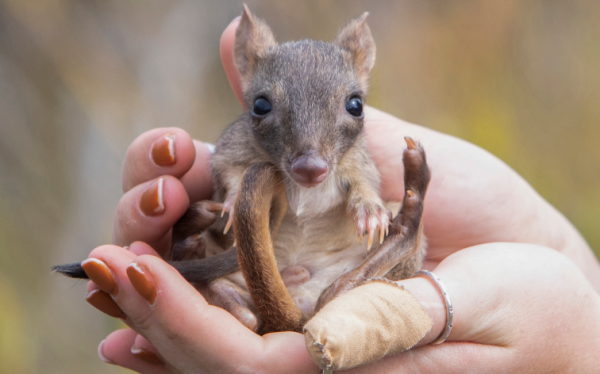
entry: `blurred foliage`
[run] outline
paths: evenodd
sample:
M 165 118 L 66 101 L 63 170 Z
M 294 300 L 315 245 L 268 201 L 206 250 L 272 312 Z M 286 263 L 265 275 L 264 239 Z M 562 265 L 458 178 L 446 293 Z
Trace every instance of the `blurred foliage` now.
M 160 126 L 180 126 L 200 140 L 213 141 L 242 110 L 230 91 L 219 61 L 218 44 L 221 31 L 241 10 L 241 1 L 29 0 L 0 0 L 0 301 L 0 373 L 99 373 L 124 371 L 104 364 L 96 357 L 96 344 L 119 325 L 83 303 L 86 282 L 74 282 L 49 275 L 50 265 L 84 258 L 93 247 L 110 241 L 113 210 L 120 196 L 120 164 L 129 143 L 143 131 Z M 378 61 L 372 77 L 369 103 L 401 118 L 461 137 L 491 151 L 514 168 L 575 224 L 596 251 L 600 250 L 600 73 L 600 1 L 581 1 L 443 1 L 427 0 L 366 2 L 350 0 L 289 2 L 248 0 L 250 8 L 269 22 L 279 40 L 307 38 L 332 39 L 342 23 L 368 9 L 371 13 L 369 21 L 378 46 Z
M 23 308 L 17 295 L 17 291 L 8 280 L 0 276 L 0 302 L 0 372 L 18 374 L 31 372 L 33 364 L 28 358 L 26 341 L 29 337 L 26 332 L 25 327 L 25 315 Z

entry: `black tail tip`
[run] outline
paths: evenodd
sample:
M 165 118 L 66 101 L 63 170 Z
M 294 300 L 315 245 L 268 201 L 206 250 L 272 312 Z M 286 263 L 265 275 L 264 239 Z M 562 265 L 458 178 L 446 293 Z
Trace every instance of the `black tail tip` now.
M 74 263 L 70 264 L 57 265 L 52 268 L 53 272 L 57 272 L 62 274 L 68 277 L 80 279 L 89 279 L 89 278 L 83 269 L 80 263 Z

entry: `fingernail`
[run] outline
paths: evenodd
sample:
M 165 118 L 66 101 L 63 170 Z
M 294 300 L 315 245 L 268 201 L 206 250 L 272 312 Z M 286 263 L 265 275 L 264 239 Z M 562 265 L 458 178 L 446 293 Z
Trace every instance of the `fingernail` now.
M 161 137 L 155 141 L 152 145 L 150 154 L 151 158 L 156 165 L 161 166 L 170 166 L 175 164 L 175 143 L 176 135 L 170 134 Z
M 100 260 L 94 258 L 90 258 L 85 260 L 81 263 L 82 268 L 88 276 L 101 290 L 114 296 L 118 294 L 119 290 L 118 284 L 117 284 L 111 271 L 105 263 Z
M 154 280 L 150 273 L 145 269 L 140 266 L 136 263 L 132 263 L 127 267 L 126 271 L 130 281 L 136 290 L 150 305 L 154 305 L 156 298 L 157 292 L 155 287 Z
M 132 347 L 131 349 L 131 353 L 135 356 L 150 364 L 157 365 L 164 365 L 163 361 L 159 356 L 154 353 L 149 351 L 142 348 L 138 348 Z
M 211 154 L 214 154 L 216 148 L 214 144 L 206 142 L 204 142 L 205 146 L 207 147 Z
M 141 197 L 139 205 L 140 209 L 144 215 L 149 216 L 154 216 L 159 215 L 163 213 L 165 209 L 163 199 L 163 192 L 164 178 L 159 178 L 159 179 L 151 183 L 149 187 L 143 193 Z
M 101 341 L 98 347 L 98 355 L 101 360 L 106 363 L 115 365 L 115 363 L 110 360 L 107 358 L 106 357 L 103 352 L 103 348 L 106 341 L 107 340 L 102 340 L 104 341 Z
M 97 289 L 90 292 L 85 295 L 86 301 L 91 305 L 100 311 L 112 317 L 116 318 L 127 319 L 127 316 L 120 308 L 110 296 L 110 295 L 99 289 Z

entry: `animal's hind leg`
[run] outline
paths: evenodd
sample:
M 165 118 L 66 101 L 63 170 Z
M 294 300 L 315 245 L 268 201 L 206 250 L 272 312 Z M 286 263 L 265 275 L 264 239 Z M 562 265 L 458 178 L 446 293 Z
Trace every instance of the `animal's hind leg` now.
M 407 147 L 403 153 L 405 192 L 402 209 L 390 225 L 390 233 L 383 243 L 377 250 L 370 254 L 366 261 L 356 269 L 342 276 L 322 293 L 317 303 L 317 310 L 321 308 L 333 298 L 354 288 L 371 279 L 384 276 L 395 280 L 412 276 L 421 266 L 425 251 L 425 244 L 423 240 L 421 219 L 423 210 L 423 202 L 430 178 L 430 174 L 426 161 L 425 153 L 421 145 L 406 137 Z
M 403 256 L 391 270 L 386 275 L 387 278 L 394 280 L 406 279 L 412 277 L 416 271 L 420 269 L 426 252 L 426 239 L 423 234 L 423 226 L 421 221 L 423 210 L 423 205 L 426 192 L 430 179 L 430 172 L 426 160 L 425 152 L 420 144 L 407 137 L 406 140 L 408 147 L 404 152 L 403 159 L 405 170 L 405 194 L 401 211 L 394 221 L 400 224 L 403 229 L 406 229 L 406 236 L 403 244 L 399 251 L 409 253 L 409 256 Z

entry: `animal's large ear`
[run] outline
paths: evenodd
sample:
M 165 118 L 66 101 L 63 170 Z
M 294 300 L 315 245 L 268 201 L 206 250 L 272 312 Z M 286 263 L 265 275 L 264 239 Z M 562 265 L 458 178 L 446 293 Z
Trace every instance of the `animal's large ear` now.
M 349 22 L 341 31 L 338 35 L 335 41 L 340 47 L 350 52 L 355 70 L 357 71 L 361 85 L 365 88 L 369 74 L 374 65 L 375 61 L 376 47 L 366 20 L 369 12 L 365 12 L 359 17 Z
M 263 57 L 268 49 L 275 46 L 276 42 L 270 28 L 261 20 L 253 16 L 246 5 L 244 4 L 240 23 L 237 29 L 234 48 L 234 57 L 236 66 L 241 75 L 242 89 L 245 92 L 248 86 L 250 78 L 252 75 L 259 59 Z

